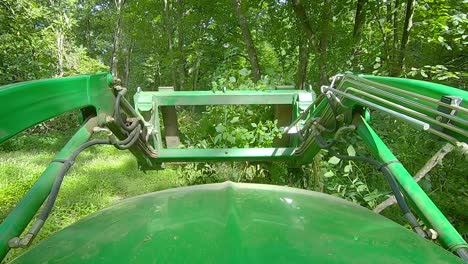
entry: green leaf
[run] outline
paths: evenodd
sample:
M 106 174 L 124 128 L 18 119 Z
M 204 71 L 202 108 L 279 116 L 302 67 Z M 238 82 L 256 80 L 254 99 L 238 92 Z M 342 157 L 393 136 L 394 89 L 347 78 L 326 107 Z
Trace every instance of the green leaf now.
M 239 70 L 239 74 L 242 76 L 248 76 L 250 74 L 250 70 L 249 70 L 245 68 L 241 68 L 243 69 Z
M 228 135 L 227 139 L 230 143 L 234 144 L 236 140 L 235 139 L 233 136 L 229 135 Z
M 367 188 L 367 186 L 363 184 L 364 185 L 359 185 L 357 188 L 357 190 L 358 192 L 362 192 L 366 190 Z
M 325 173 L 324 176 L 325 177 L 330 178 L 328 177 L 333 177 L 335 174 L 331 171 L 329 171 Z
M 229 80 L 231 83 L 235 83 L 236 82 L 236 78 L 231 76 L 229 79 Z
M 351 172 L 352 170 L 352 165 L 350 164 L 346 165 L 344 168 L 344 172 L 347 173 Z
M 340 161 L 340 159 L 334 156 L 332 157 L 328 160 L 328 163 L 335 165 L 337 165 Z
M 257 126 L 257 124 L 255 123 L 251 123 L 251 126 L 254 128 L 258 127 Z
M 237 123 L 239 121 L 239 117 L 233 117 L 230 122 L 230 123 L 234 124 L 232 123 Z
M 372 200 L 374 200 L 378 198 L 383 195 L 385 194 L 379 193 L 376 194 L 374 194 L 366 195 L 363 199 L 367 202 L 368 202 Z
M 222 124 L 218 124 L 215 128 L 216 132 L 221 133 L 225 131 L 226 131 L 226 129 Z
M 347 149 L 347 152 L 349 156 L 356 156 L 356 152 L 353 146 L 351 145 L 349 145 Z

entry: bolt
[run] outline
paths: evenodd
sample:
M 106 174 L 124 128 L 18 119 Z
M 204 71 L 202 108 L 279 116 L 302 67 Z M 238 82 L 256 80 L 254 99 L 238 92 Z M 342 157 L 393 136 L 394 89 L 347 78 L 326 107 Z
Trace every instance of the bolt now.
M 106 123 L 108 124 L 115 121 L 115 119 L 111 116 L 107 116 L 106 119 Z
M 16 248 L 20 247 L 20 240 L 22 240 L 18 237 L 15 237 L 11 239 L 8 242 L 8 246 L 11 248 Z
M 118 85 L 121 84 L 121 79 L 117 78 L 113 78 L 112 82 L 114 85 Z
M 109 129 L 105 128 L 98 127 L 94 127 L 93 130 L 93 132 L 105 132 L 109 135 L 108 136 L 112 135 L 112 133 Z
M 344 118 L 343 114 L 339 114 L 341 115 L 336 116 L 336 120 L 340 122 L 341 122 L 345 119 Z
M 438 234 L 435 230 L 431 229 L 428 229 L 426 232 L 428 236 L 431 240 L 436 240 L 438 236 Z

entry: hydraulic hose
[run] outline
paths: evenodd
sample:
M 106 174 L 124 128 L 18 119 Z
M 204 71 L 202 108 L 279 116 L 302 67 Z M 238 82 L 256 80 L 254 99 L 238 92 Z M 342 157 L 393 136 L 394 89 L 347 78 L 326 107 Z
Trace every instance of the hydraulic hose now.
M 28 246 L 36 236 L 41 229 L 50 214 L 58 196 L 59 191 L 65 175 L 74 163 L 75 160 L 80 153 L 85 149 L 94 145 L 110 144 L 120 150 L 124 150 L 133 146 L 137 141 L 140 136 L 141 126 L 138 119 L 134 118 L 131 124 L 127 126 L 123 121 L 120 112 L 120 105 L 122 100 L 128 108 L 129 104 L 124 97 L 126 90 L 124 87 L 118 94 L 115 101 L 115 112 L 114 117 L 119 125 L 127 135 L 127 137 L 119 142 L 113 135 L 110 139 L 104 140 L 95 140 L 89 141 L 81 145 L 74 151 L 71 154 L 67 159 L 54 160 L 51 162 L 58 162 L 63 164 L 55 179 L 47 200 L 37 220 L 33 224 L 29 231 L 23 238 L 17 237 L 14 238 L 9 241 L 9 246 L 12 248 Z
M 373 165 L 384 174 L 390 186 L 400 208 L 402 210 L 407 221 L 415 232 L 422 237 L 427 237 L 426 233 L 422 229 L 413 213 L 411 211 L 402 194 L 397 182 L 394 177 L 388 169 L 387 166 L 394 162 L 388 163 L 382 163 L 374 159 L 368 157 L 362 156 L 354 156 L 340 155 L 329 149 L 336 141 L 327 142 L 321 135 L 316 135 L 317 142 L 320 147 L 324 149 L 328 149 L 330 154 L 342 160 L 363 161 L 369 163 Z
M 78 147 L 67 159 L 54 160 L 51 162 L 59 162 L 64 164 L 61 169 L 57 175 L 45 205 L 41 213 L 38 218 L 34 223 L 27 234 L 22 238 L 17 237 L 9 241 L 9 246 L 14 248 L 15 247 L 25 247 L 29 245 L 41 229 L 51 212 L 56 200 L 62 183 L 65 175 L 70 168 L 73 164 L 77 156 L 85 149 L 91 146 L 99 144 L 110 144 L 110 140 L 93 140 L 85 143 Z
M 85 149 L 94 145 L 98 145 L 111 144 L 121 151 L 129 148 L 135 144 L 139 137 L 140 133 L 141 125 L 138 124 L 129 135 L 127 138 L 121 141 L 107 140 L 94 140 L 86 142 L 77 148 L 67 159 L 54 160 L 51 162 L 58 162 L 63 163 L 63 165 L 56 177 L 50 193 L 42 211 L 38 218 L 34 223 L 28 233 L 22 238 L 14 238 L 9 243 L 11 247 L 24 247 L 29 245 L 41 229 L 50 214 L 58 196 L 59 191 L 65 175 L 74 163 L 75 160 L 80 153 Z
M 93 140 L 85 143 L 75 150 L 68 159 L 60 160 L 54 160 L 51 162 L 60 162 L 64 164 L 62 168 L 56 178 L 48 199 L 41 214 L 38 219 L 45 221 L 48 217 L 55 202 L 62 182 L 66 172 L 70 169 L 74 162 L 77 156 L 85 149 L 91 146 L 101 144 L 110 144 L 110 140 Z
M 129 105 L 131 110 L 132 109 L 130 105 L 124 96 L 126 94 L 127 90 L 126 88 L 122 88 L 117 95 L 117 96 L 114 103 L 114 117 L 117 122 L 123 129 L 127 131 L 131 131 L 137 127 L 138 123 L 138 119 L 133 119 L 132 123 L 128 126 L 125 123 L 122 119 L 120 108 L 121 104 L 121 100 L 128 107 Z M 136 115 L 136 113 L 131 113 Z
M 125 150 L 129 148 L 135 144 L 139 137 L 141 129 L 141 125 L 137 124 L 139 125 L 131 132 L 127 138 L 121 141 L 114 141 L 115 137 L 112 138 L 114 139 L 111 139 L 111 142 L 113 146 L 120 150 Z
M 468 262 L 468 250 L 465 248 L 460 248 L 456 250 L 455 251 L 463 261 Z

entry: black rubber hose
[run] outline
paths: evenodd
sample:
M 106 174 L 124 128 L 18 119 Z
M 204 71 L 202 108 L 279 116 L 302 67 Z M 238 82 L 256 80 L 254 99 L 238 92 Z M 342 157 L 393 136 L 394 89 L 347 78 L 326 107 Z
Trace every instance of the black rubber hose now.
M 124 140 L 117 141 L 115 137 L 111 138 L 111 140 L 94 140 L 84 143 L 71 153 L 70 157 L 66 159 L 57 159 L 51 162 L 61 162 L 63 165 L 60 170 L 55 179 L 47 200 L 38 218 L 34 223 L 25 238 L 21 240 L 19 246 L 29 245 L 31 242 L 41 229 L 44 223 L 49 216 L 56 201 L 62 183 L 65 175 L 73 164 L 77 156 L 85 149 L 91 146 L 101 144 L 112 144 L 118 149 L 123 150 L 127 149 L 134 145 L 140 136 L 141 126 L 138 119 L 133 119 L 132 123 L 128 126 L 124 123 L 120 114 L 120 103 L 122 99 L 127 108 L 131 109 L 132 113 L 136 116 L 135 112 L 126 99 L 123 97 L 127 91 L 124 87 L 117 95 L 114 106 L 115 108 L 115 112 L 114 116 L 120 127 L 127 131 L 128 135 Z
M 406 219 L 416 233 L 423 237 L 426 237 L 426 233 L 423 231 L 416 218 L 409 208 L 408 204 L 406 202 L 394 177 L 391 173 L 388 168 L 384 166 L 379 162 L 377 160 L 366 157 L 360 156 L 350 156 L 335 154 L 332 151 L 331 154 L 340 159 L 345 160 L 364 161 L 369 163 L 379 168 L 386 178 L 390 186 L 400 208 L 403 212 Z
M 398 184 L 388 168 L 386 167 L 382 167 L 381 170 L 387 179 L 394 195 L 400 208 L 404 213 L 404 215 L 408 222 L 416 233 L 422 237 L 426 237 L 427 235 L 422 229 L 413 213 L 411 212 L 409 207 L 399 188 Z
M 394 177 L 391 173 L 389 169 L 380 162 L 374 159 L 368 157 L 360 156 L 352 156 L 342 155 L 334 153 L 330 148 L 329 153 L 334 156 L 342 160 L 346 160 L 361 161 L 367 162 L 373 165 L 379 169 L 383 173 L 387 180 L 390 186 L 400 208 L 402 210 L 407 221 L 415 231 L 417 233 L 421 236 L 426 237 L 425 233 L 420 226 L 416 218 L 409 208 L 408 204 L 406 202 Z M 316 137 L 318 145 L 322 148 L 328 148 L 333 145 L 335 141 L 333 140 L 329 143 L 326 142 L 321 135 L 317 135 Z
M 70 169 L 79 153 L 80 153 L 85 149 L 91 146 L 101 144 L 110 144 L 110 140 L 94 140 L 86 142 L 79 147 L 72 153 L 68 159 L 62 160 L 53 160 L 56 162 L 62 162 L 63 166 L 57 175 L 50 193 L 49 194 L 47 201 L 39 217 L 39 220 L 45 221 L 48 217 L 53 207 L 55 202 L 64 177 L 67 171 Z
M 333 128 L 328 128 L 324 127 L 324 131 L 328 133 L 332 133 L 337 131 L 338 127 L 336 117 L 338 116 L 336 108 L 334 104 L 328 96 L 325 96 L 326 99 L 332 110 L 334 116 L 333 120 L 334 118 Z M 315 120 L 311 119 L 309 121 L 305 123 L 302 129 L 298 131 L 298 136 L 301 141 L 308 137 L 310 127 L 312 127 Z M 302 131 L 306 131 L 303 134 Z
M 132 130 L 124 140 L 118 141 L 118 140 L 115 136 L 111 136 L 111 141 L 112 145 L 116 146 L 120 146 L 125 145 L 132 141 L 135 138 L 133 137 L 138 137 L 141 129 L 141 126 L 137 126 Z
M 127 107 L 128 108 L 133 110 L 133 109 L 125 98 L 124 96 L 128 89 L 124 88 L 117 94 L 117 96 L 114 103 L 114 117 L 117 122 L 123 129 L 127 131 L 131 131 L 137 127 L 138 123 L 139 123 L 137 119 L 134 119 L 132 123 L 128 126 L 125 123 L 122 119 L 122 117 L 120 113 L 121 101 L 123 101 L 123 102 Z M 136 113 L 133 111 L 132 112 L 136 117 Z
M 111 144 L 109 140 L 93 140 L 85 143 L 80 146 L 74 151 L 72 153 L 68 159 L 56 159 L 51 162 L 59 162 L 64 163 L 60 170 L 55 179 L 54 183 L 52 187 L 45 205 L 38 218 L 33 224 L 28 232 L 23 239 L 21 239 L 15 243 L 14 242 L 15 246 L 10 247 L 15 247 L 22 246 L 20 247 L 28 246 L 36 236 L 41 229 L 47 218 L 48 218 L 57 198 L 59 191 L 65 175 L 72 165 L 73 165 L 74 161 L 81 151 L 91 146 L 99 144 Z
M 9 240 L 10 247 L 24 247 L 30 245 L 34 239 L 41 229 L 51 212 L 56 200 L 65 175 L 72 165 L 76 158 L 80 152 L 89 147 L 94 145 L 103 144 L 110 144 L 110 140 L 93 140 L 85 143 L 80 146 L 74 151 L 72 153 L 68 159 L 56 159 L 51 162 L 59 162 L 63 163 L 63 165 L 56 177 L 53 185 L 43 209 L 41 213 L 29 230 L 29 231 L 22 239 L 18 239 L 11 245 Z
M 123 144 L 116 144 L 119 142 L 113 143 L 113 146 L 120 150 L 125 150 L 131 147 L 135 144 L 138 139 L 140 134 L 139 131 L 141 130 L 141 126 L 139 125 L 133 130 L 137 132 L 132 136 L 132 132 L 129 136 L 129 137 L 122 141 L 120 142 L 123 142 L 129 140 L 127 143 Z
M 338 116 L 338 114 L 335 106 L 331 99 L 327 96 L 324 97 L 326 97 L 329 104 L 332 110 L 334 117 L 334 124 L 332 129 L 326 129 L 326 132 L 336 132 L 338 128 L 336 117 Z
M 468 252 L 467 248 L 460 248 L 456 250 L 456 252 L 463 261 L 468 262 Z
M 333 146 L 336 142 L 333 138 L 330 142 L 327 142 L 321 135 L 317 135 L 316 138 L 317 144 L 318 144 L 320 148 L 324 149 L 328 149 Z

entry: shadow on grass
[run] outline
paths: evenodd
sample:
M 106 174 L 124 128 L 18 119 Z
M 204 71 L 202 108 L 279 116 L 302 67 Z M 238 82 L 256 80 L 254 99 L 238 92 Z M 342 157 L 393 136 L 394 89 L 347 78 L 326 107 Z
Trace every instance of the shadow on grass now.
M 73 134 L 72 132 L 68 133 L 53 133 L 41 135 L 37 134 L 33 134 L 29 135 L 25 132 L 19 134 L 0 144 L 0 151 L 28 151 L 37 150 L 51 152 L 58 152 L 67 142 L 71 138 Z
M 110 146 L 97 146 L 88 149 L 80 154 L 71 170 L 66 175 L 55 206 L 49 218 L 33 244 L 37 243 L 69 225 L 121 199 L 145 193 L 152 192 L 177 186 L 177 176 L 175 171 L 170 169 L 162 171 L 152 171 L 145 173 L 138 170 L 136 160 L 128 151 L 119 151 Z M 1 222 L 30 188 L 45 169 L 58 151 L 65 145 L 69 137 L 62 135 L 42 137 L 36 135 L 28 136 L 20 135 L 8 144 L 1 144 L 0 149 L 0 220 Z M 11 251 L 5 260 L 11 260 L 22 253 L 23 249 Z

